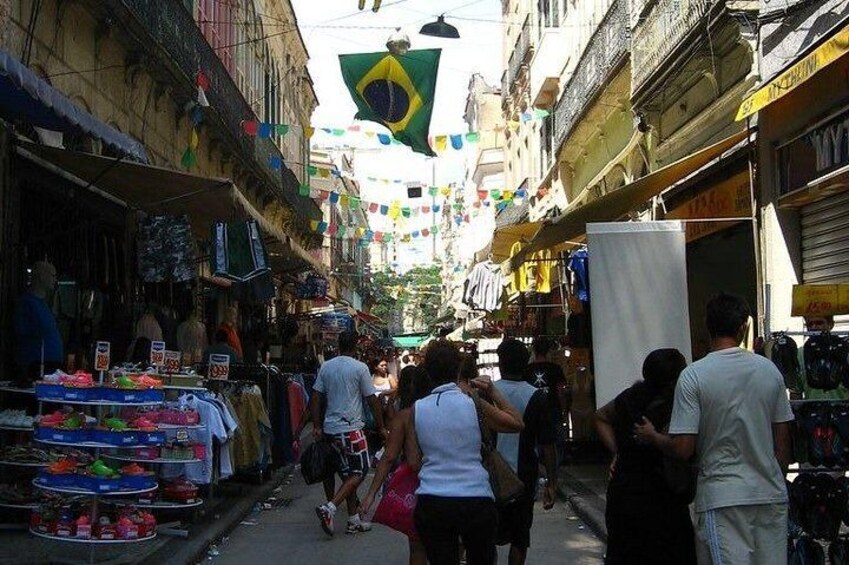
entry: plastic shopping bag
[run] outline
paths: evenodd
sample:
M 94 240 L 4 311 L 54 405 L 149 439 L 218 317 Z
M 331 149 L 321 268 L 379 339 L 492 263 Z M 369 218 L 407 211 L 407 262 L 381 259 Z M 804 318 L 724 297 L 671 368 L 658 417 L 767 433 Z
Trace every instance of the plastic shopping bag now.
M 392 476 L 384 494 L 377 507 L 372 521 L 385 525 L 410 537 L 416 537 L 413 514 L 416 506 L 416 496 L 415 492 L 419 485 L 418 474 L 408 464 L 401 464 Z
M 317 441 L 307 447 L 301 456 L 301 469 L 304 479 L 307 484 L 315 484 L 323 481 L 332 476 L 336 471 L 338 456 L 334 448 L 326 441 Z

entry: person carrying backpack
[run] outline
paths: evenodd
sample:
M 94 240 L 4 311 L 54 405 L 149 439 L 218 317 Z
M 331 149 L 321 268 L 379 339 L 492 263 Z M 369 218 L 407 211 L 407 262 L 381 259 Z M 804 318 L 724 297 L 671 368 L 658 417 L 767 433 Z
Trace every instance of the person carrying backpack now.
M 658 448 L 665 454 L 685 461 L 697 456 L 698 474 L 695 502 L 697 555 L 700 564 L 782 565 L 787 563 L 788 501 L 785 474 L 791 459 L 790 422 L 794 419 L 781 373 L 771 361 L 739 347 L 748 328 L 750 309 L 741 297 L 720 293 L 708 302 L 706 310 L 707 327 L 711 340 L 711 353 L 682 371 L 676 387 L 668 434 L 658 432 L 650 418 L 643 418 L 633 431 L 640 441 Z
M 652 563 L 658 565 L 691 565 L 696 563 L 694 532 L 688 509 L 689 498 L 684 494 L 678 492 L 668 483 L 664 468 L 664 456 L 660 450 L 652 446 L 638 443 L 633 434 L 633 427 L 644 415 L 661 427 L 666 426 L 670 419 L 675 385 L 681 372 L 686 366 L 686 360 L 677 349 L 660 349 L 652 352 L 645 359 L 642 369 L 643 379 L 624 391 L 596 413 L 595 422 L 600 439 L 613 455 L 605 516 L 608 538 L 605 564 L 610 565 L 637 563 Z

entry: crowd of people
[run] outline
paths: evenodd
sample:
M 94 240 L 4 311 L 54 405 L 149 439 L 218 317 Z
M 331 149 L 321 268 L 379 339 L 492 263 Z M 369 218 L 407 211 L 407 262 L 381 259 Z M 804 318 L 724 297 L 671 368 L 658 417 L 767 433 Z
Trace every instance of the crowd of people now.
M 327 502 L 315 508 L 323 530 L 332 536 L 338 506 L 347 502 L 349 534 L 369 530 L 368 517 L 384 484 L 401 462 L 417 472 L 418 482 L 413 519 L 415 531 L 408 532 L 411 564 L 494 564 L 497 545 L 509 545 L 510 565 L 526 562 L 536 498 L 547 508 L 554 504 L 557 472 L 557 434 L 562 414 L 561 369 L 547 359 L 551 344 L 539 338 L 533 345 L 533 359 L 526 345 L 514 339 L 504 339 L 497 351 L 501 378 L 495 382 L 478 374 L 476 361 L 445 339 L 427 345 L 419 362 L 404 367 L 396 379 L 386 359 L 378 359 L 371 368 L 356 359 L 356 334 L 340 336 L 341 355 L 320 367 L 311 404 L 315 439 L 333 443 L 343 484 L 338 490 L 325 483 Z M 750 322 L 750 310 L 743 298 L 721 293 L 707 304 L 706 324 L 711 338 L 711 353 L 690 365 L 676 349 L 659 349 L 648 354 L 642 366 L 642 378 L 596 412 L 595 422 L 599 438 L 612 454 L 606 513 L 608 539 L 606 564 L 763 564 L 787 560 L 788 500 L 785 476 L 791 458 L 789 423 L 793 418 L 782 374 L 770 360 L 740 347 Z M 509 500 L 500 500 L 486 446 L 492 444 L 524 487 Z M 375 438 L 382 446 L 374 476 L 361 502 L 356 495 L 371 466 L 365 429 L 369 411 Z
M 358 533 L 371 528 L 366 520 L 383 485 L 400 462 L 416 470 L 418 480 L 413 532 L 409 532 L 410 564 L 458 564 L 463 557 L 469 565 L 494 563 L 497 545 L 509 545 L 510 564 L 524 564 L 530 543 L 534 504 L 539 488 L 546 509 L 554 505 L 557 467 L 556 442 L 559 418 L 553 407 L 560 401 L 551 398 L 558 376 L 542 360 L 549 346 L 540 340 L 535 344 L 536 358 L 532 365 L 528 348 L 515 338 L 503 341 L 497 351 L 502 378 L 495 382 L 478 374 L 475 359 L 445 339 L 430 343 L 421 356 L 410 355 L 396 380 L 386 359 L 377 359 L 371 367 L 355 359 L 357 334 L 345 333 L 340 336 L 340 355 L 320 367 L 311 401 L 314 440 L 331 442 L 338 457 L 336 465 L 343 482 L 338 491 L 332 478 L 324 483 L 327 502 L 315 508 L 324 533 L 333 536 L 336 512 L 343 502 L 347 503 L 347 533 Z M 484 452 L 486 445 L 493 445 L 524 487 L 508 500 L 498 503 Z M 374 429 L 372 440 L 382 442 L 375 474 L 362 501 L 358 501 L 357 490 L 370 469 L 368 427 Z M 544 482 L 539 481 L 540 453 L 545 471 Z

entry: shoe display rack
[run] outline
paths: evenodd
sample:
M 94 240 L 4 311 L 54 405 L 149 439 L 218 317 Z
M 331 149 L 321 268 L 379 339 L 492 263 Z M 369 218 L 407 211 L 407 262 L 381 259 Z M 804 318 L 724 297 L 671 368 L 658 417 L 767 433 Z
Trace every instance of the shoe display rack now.
M 66 531 L 52 532 L 50 528 L 42 527 L 39 513 L 33 514 L 30 532 L 39 537 L 68 542 L 98 544 L 138 543 L 156 538 L 155 524 L 125 524 L 101 523 L 100 504 L 105 497 L 124 497 L 156 491 L 158 487 L 152 473 L 118 478 L 113 475 L 114 471 L 104 464 L 102 460 L 106 448 L 134 449 L 153 445 L 158 436 L 148 432 L 143 442 L 140 434 L 129 435 L 137 442 L 125 445 L 102 441 L 77 440 L 73 433 L 52 432 L 42 433 L 40 428 L 36 426 L 34 441 L 41 444 L 92 451 L 94 462 L 89 468 L 95 472 L 82 478 L 74 469 L 67 475 L 52 475 L 41 468 L 32 483 L 36 489 L 63 495 L 88 497 L 89 501 L 86 524 L 72 526 L 65 522 Z M 87 389 L 87 394 L 79 399 L 57 398 L 50 391 L 45 395 L 44 389 L 36 385 L 36 397 L 40 406 L 45 402 L 77 407 L 94 412 L 97 423 L 103 421 L 105 408 L 135 407 L 160 405 L 164 400 L 164 393 L 153 389 L 145 390 L 145 400 L 122 400 L 119 393 L 115 400 L 91 399 L 100 388 L 105 393 L 107 388 L 101 385 Z M 65 477 L 76 478 L 78 484 L 71 484 Z M 132 394 L 125 394 L 128 399 L 132 399 Z M 87 423 L 83 422 L 80 427 L 84 429 Z M 119 389 L 109 389 L 110 394 Z
M 38 470 L 48 465 L 46 452 L 34 449 L 26 445 L 32 440 L 33 424 L 33 417 L 26 414 L 25 410 L 3 409 L 0 413 L 0 476 L 4 477 L 4 482 L 0 487 L 0 507 L 3 517 L 0 529 L 24 529 L 29 516 L 28 512 L 39 506 L 28 493 L 28 488 L 22 490 L 18 487 L 27 484 Z M 3 383 L 0 387 L 0 393 L 4 396 L 34 396 L 34 389 L 17 387 L 9 383 Z

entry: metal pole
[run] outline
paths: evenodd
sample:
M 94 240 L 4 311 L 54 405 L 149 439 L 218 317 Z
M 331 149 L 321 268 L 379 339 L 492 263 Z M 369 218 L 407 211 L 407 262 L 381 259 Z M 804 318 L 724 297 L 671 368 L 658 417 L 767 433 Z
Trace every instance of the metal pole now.
M 433 262 L 437 263 L 436 235 L 435 230 L 432 229 L 436 224 L 436 214 L 434 209 L 436 200 L 436 194 L 432 191 L 432 205 L 431 209 L 432 217 L 432 223 L 431 228 L 432 234 L 432 252 Z M 436 160 L 432 158 L 432 187 L 436 187 Z

